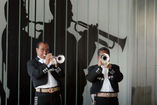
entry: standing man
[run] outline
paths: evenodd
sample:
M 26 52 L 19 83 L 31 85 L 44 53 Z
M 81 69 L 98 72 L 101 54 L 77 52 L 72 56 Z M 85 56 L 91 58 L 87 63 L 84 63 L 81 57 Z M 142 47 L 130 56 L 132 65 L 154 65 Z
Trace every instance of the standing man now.
M 118 98 L 117 98 L 119 90 L 118 82 L 119 82 L 123 79 L 123 75 L 120 71 L 120 70 L 119 66 L 114 64 L 110 64 L 109 62 L 105 62 L 106 59 L 109 59 L 110 53 L 109 49 L 103 47 L 98 50 L 98 64 L 96 65 L 91 66 L 88 68 L 88 72 L 87 79 L 88 81 L 92 82 L 92 86 L 90 90 L 91 95 L 93 98 L 94 99 L 93 102 L 94 105 L 119 105 Z
M 34 87 L 36 91 L 34 101 L 35 104 L 33 105 L 61 105 L 60 94 L 60 86 L 59 77 L 63 76 L 63 71 L 59 68 L 55 62 L 55 60 L 54 55 L 53 57 L 51 53 L 47 53 L 49 52 L 49 45 L 45 42 L 39 42 L 37 45 L 36 49 L 37 57 L 35 59 L 28 61 L 27 65 L 28 73 L 33 82 Z

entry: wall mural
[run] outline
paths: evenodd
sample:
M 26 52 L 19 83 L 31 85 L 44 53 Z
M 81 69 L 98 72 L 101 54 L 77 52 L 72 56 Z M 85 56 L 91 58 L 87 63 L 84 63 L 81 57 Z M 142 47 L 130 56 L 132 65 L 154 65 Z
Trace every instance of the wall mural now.
M 37 14 L 39 2 L 44 3 L 40 0 L 30 1 L 32 0 L 21 0 L 21 5 L 20 16 L 19 13 L 19 0 L 7 0 L 10 2 L 6 2 L 4 8 L 5 16 L 7 23 L 6 27 L 3 32 L 1 41 L 2 43 L 2 64 L 3 62 L 2 70 L 3 74 L 7 71 L 7 87 L 9 90 L 9 95 L 7 99 L 7 105 L 17 105 L 18 99 L 18 79 L 20 79 L 19 84 L 20 90 L 20 105 L 30 104 L 30 81 L 29 77 L 27 73 L 26 63 L 29 59 L 36 57 L 35 50 L 35 46 L 38 41 L 46 40 L 50 46 L 50 52 L 56 55 L 61 54 L 66 55 L 66 59 L 67 65 L 63 64 L 61 65 L 64 70 L 67 69 L 67 81 L 65 81 L 63 77 L 63 81 L 62 88 L 66 86 L 67 95 L 66 96 L 66 101 L 67 105 L 75 105 L 76 101 L 76 85 L 78 89 L 77 101 L 78 105 L 83 105 L 83 95 L 84 89 L 87 83 L 85 76 L 84 69 L 86 69 L 91 61 L 96 50 L 96 42 L 102 45 L 111 49 L 115 48 L 115 44 L 118 44 L 122 51 L 124 50 L 126 42 L 127 37 L 123 38 L 118 37 L 110 34 L 102 30 L 98 29 L 99 24 L 95 25 L 91 24 L 88 24 L 82 20 L 76 22 L 73 18 L 73 11 L 72 13 L 73 6 L 70 0 L 49 0 L 45 1 L 45 9 L 47 8 L 51 14 L 53 18 L 49 19 L 45 18 L 38 19 L 39 15 L 32 15 L 29 9 L 32 4 L 30 3 L 34 3 L 34 7 L 38 7 L 34 10 L 34 14 Z M 5 105 L 6 92 L 3 90 L 4 79 L 0 82 L 1 104 Z M 82 37 L 78 40 L 73 33 L 71 33 L 67 30 L 70 26 L 72 22 L 75 23 L 75 27 L 73 29 Z M 113 43 L 112 45 L 109 45 L 107 41 L 102 39 L 103 38 L 97 37 L 100 35 Z M 78 25 L 87 29 L 83 31 L 78 31 L 77 27 Z M 62 99 L 64 105 L 64 88 L 62 90 Z M 34 94 L 34 90 L 32 90 L 32 97 Z M 76 72 L 79 74 L 76 77 Z M 65 8 L 67 3 L 67 9 Z M 8 5 L 8 10 L 6 9 Z M 40 14 L 43 16 L 43 13 Z M 1 76 L 4 78 L 4 75 Z M 65 82 L 67 83 L 65 86 Z M 6 12 L 9 11 L 9 13 Z M 17 75 L 20 74 L 20 76 Z

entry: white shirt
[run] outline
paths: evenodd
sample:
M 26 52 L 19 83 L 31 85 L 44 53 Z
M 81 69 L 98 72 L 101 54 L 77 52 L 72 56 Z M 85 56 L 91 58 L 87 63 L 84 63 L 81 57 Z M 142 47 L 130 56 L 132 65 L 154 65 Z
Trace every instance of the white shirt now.
M 100 91 L 103 92 L 114 92 L 114 91 L 110 83 L 108 76 L 108 70 L 109 72 L 108 68 L 105 68 L 104 66 L 100 66 L 102 67 L 102 72 L 104 75 L 104 79 L 102 87 Z
M 47 88 L 56 87 L 57 86 L 57 82 L 55 78 L 51 75 L 50 71 L 48 71 L 48 80 L 47 84 L 36 87 L 37 88 Z M 40 64 L 41 63 L 45 63 L 46 61 L 46 60 L 41 58 L 38 56 Z M 52 64 L 51 61 L 48 65 L 49 68 Z

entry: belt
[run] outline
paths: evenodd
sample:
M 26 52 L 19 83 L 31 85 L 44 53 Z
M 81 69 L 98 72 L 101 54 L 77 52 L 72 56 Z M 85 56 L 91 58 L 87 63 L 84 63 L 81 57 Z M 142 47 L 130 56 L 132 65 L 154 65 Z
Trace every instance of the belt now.
M 109 97 L 107 98 L 112 97 L 117 97 L 118 95 L 118 93 L 99 93 L 95 94 L 95 96 L 100 97 Z
M 60 90 L 60 88 L 59 87 L 55 87 L 53 88 L 38 88 L 37 87 L 36 92 L 48 93 L 52 93 Z

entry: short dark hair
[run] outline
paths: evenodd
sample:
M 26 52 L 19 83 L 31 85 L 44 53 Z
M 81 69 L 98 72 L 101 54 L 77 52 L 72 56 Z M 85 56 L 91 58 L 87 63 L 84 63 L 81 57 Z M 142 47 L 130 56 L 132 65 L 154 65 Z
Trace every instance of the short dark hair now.
M 36 48 L 39 48 L 39 46 L 41 43 L 49 45 L 48 44 L 48 43 L 44 41 L 41 41 L 36 44 Z
M 108 49 L 109 48 L 103 47 L 99 49 L 98 50 L 97 55 L 99 56 L 100 51 L 107 51 L 107 53 L 110 57 L 110 50 Z

